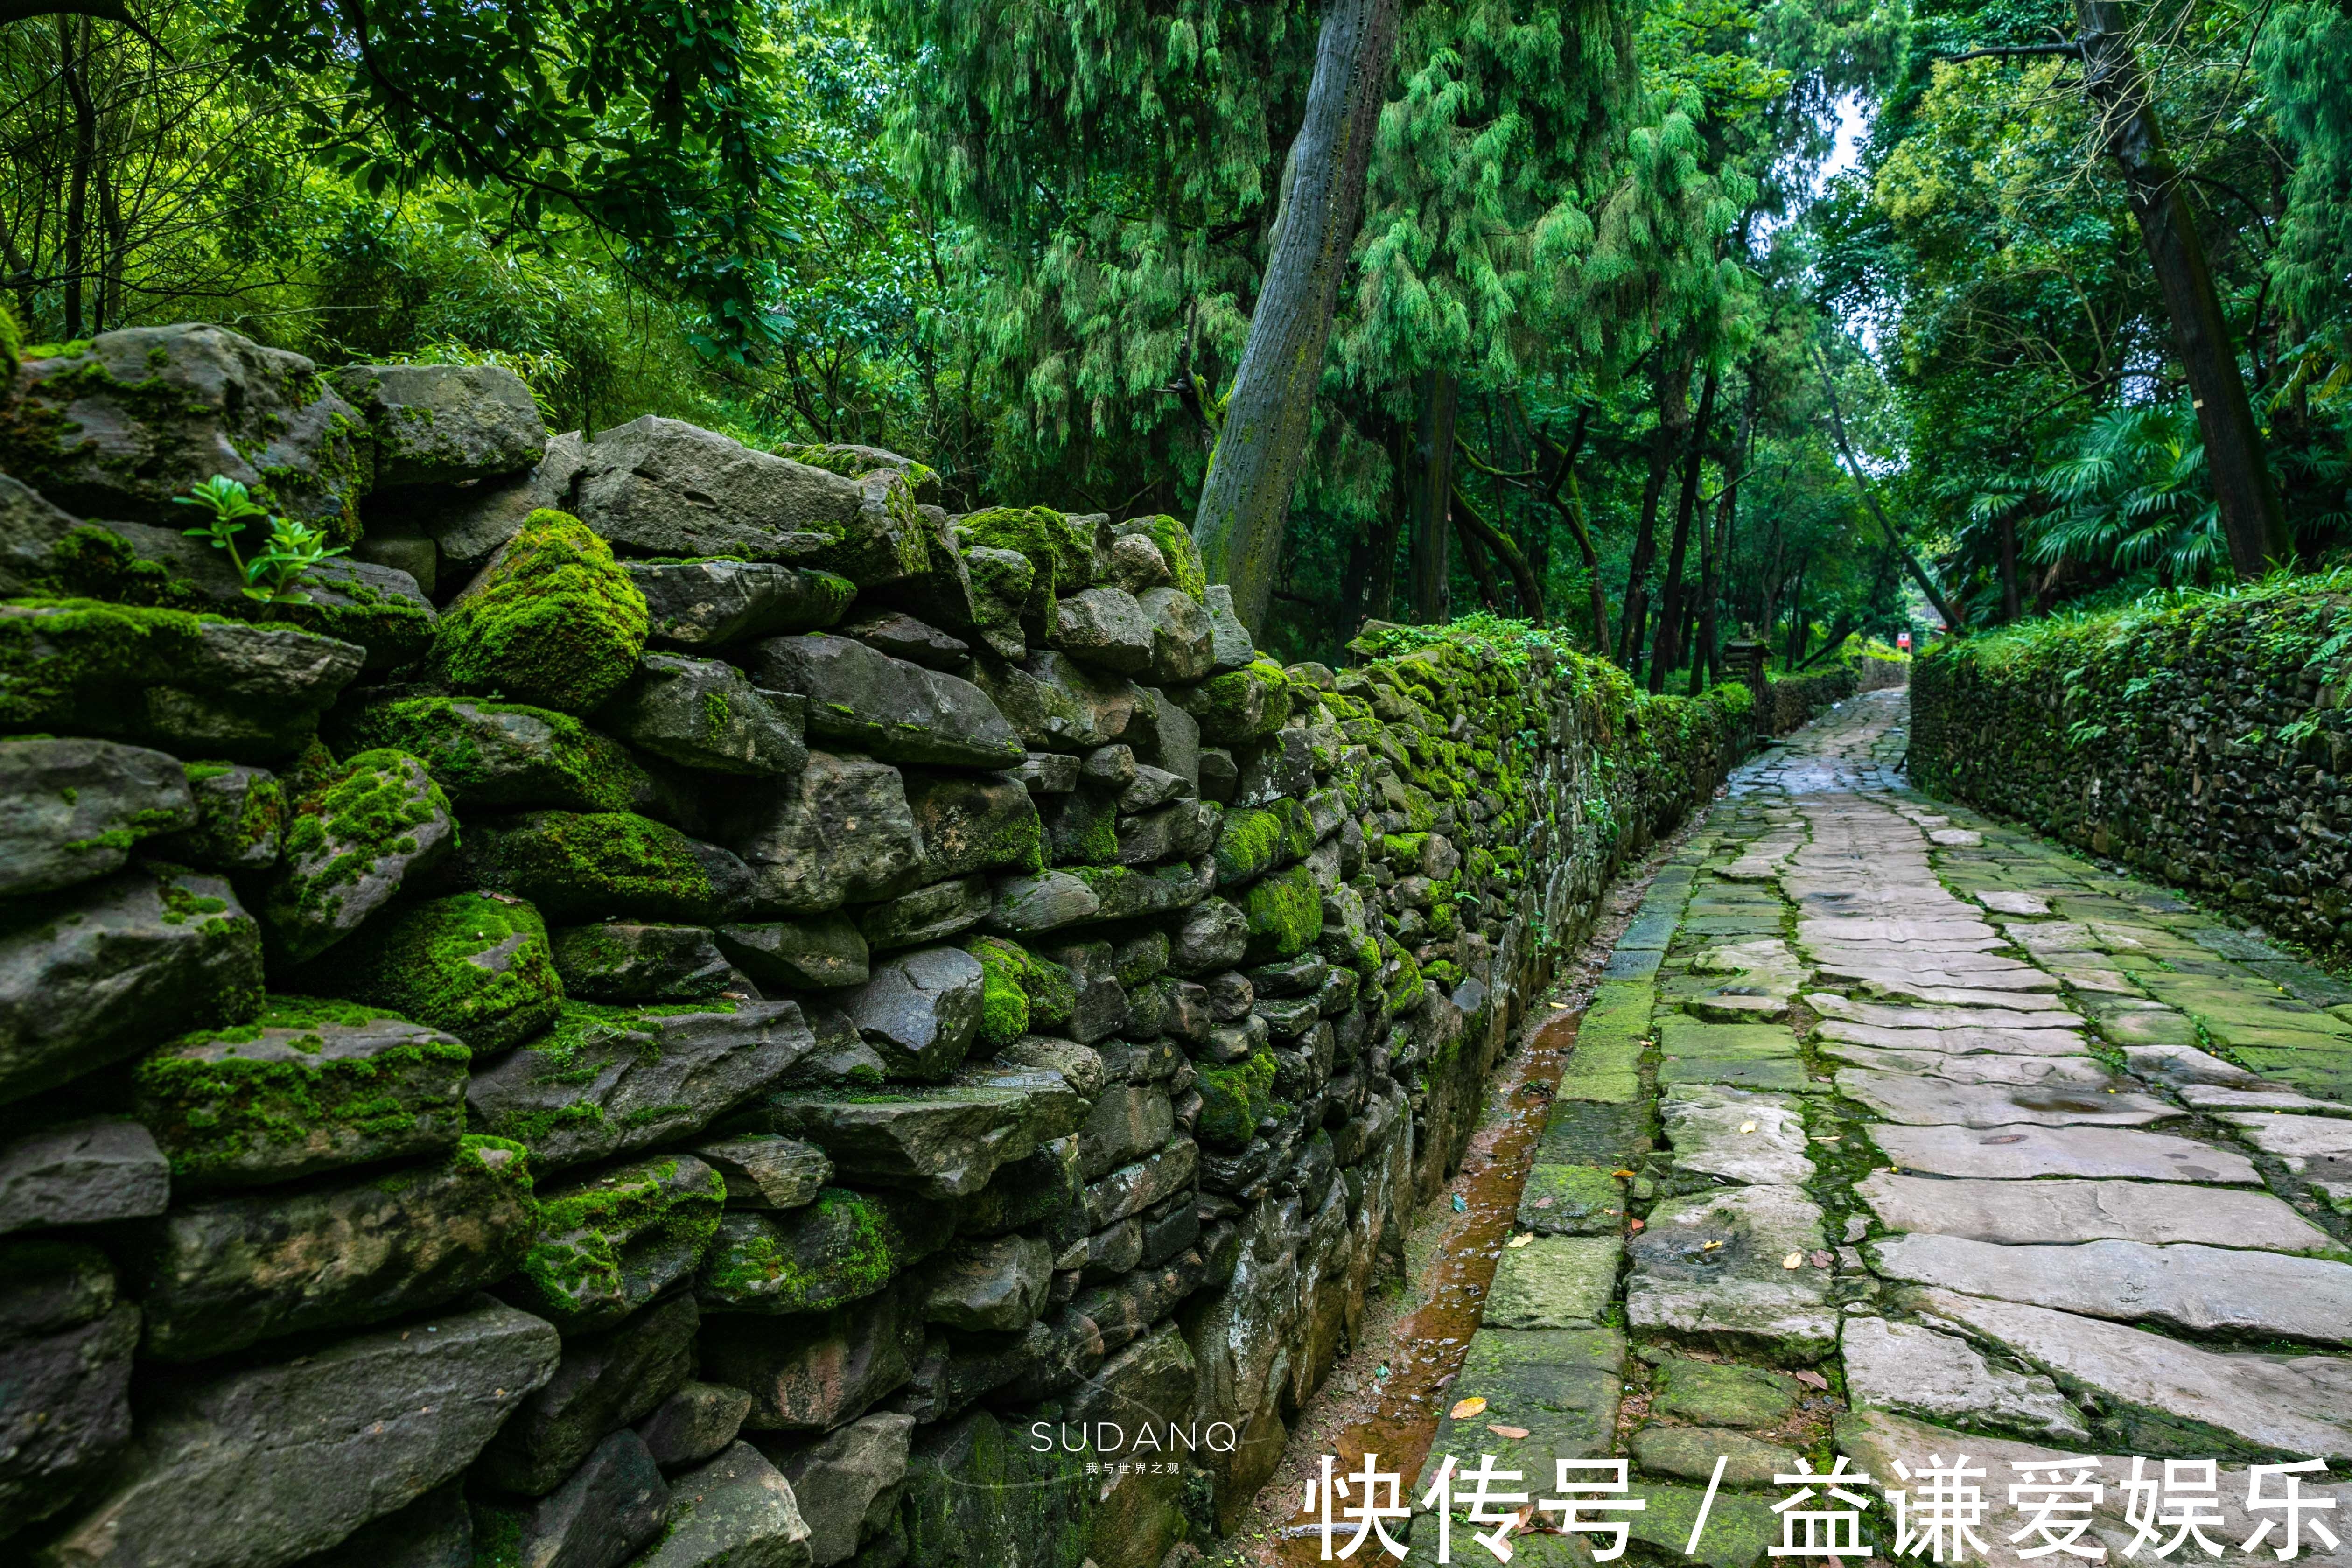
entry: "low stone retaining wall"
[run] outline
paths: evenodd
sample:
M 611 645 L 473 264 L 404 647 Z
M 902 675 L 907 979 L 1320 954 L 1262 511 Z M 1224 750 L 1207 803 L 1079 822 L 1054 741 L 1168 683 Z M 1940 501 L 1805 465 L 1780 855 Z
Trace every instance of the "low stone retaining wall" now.
M 1916 661 L 1909 767 L 1920 787 L 2001 814 L 2222 904 L 2338 965 L 2352 961 L 2352 812 L 2343 781 L 2352 752 L 2345 710 L 2347 631 L 2343 584 L 2305 583 L 2105 616 L 2048 622 L 1950 644 Z
M 1774 735 L 1785 734 L 1801 727 L 1832 707 L 1863 689 L 1854 670 L 1842 664 L 1807 675 L 1769 679 L 1767 687 L 1769 698 L 1769 726 L 1759 726 L 1763 732 Z
M 862 447 L 763 452 L 667 419 L 550 437 L 522 384 L 492 368 L 315 366 L 213 328 L 173 328 L 28 352 L 1 398 L 0 772 L 0 1537 L 33 1563 L 419 1568 L 457 1563 L 1152 1565 L 1220 1528 L 1271 1471 L 1293 1417 L 1359 1326 L 1369 1287 L 1462 1154 L 1503 1044 L 1622 861 L 1711 794 L 1751 732 L 1746 689 L 1648 700 L 1614 669 L 1543 645 L 1393 631 L 1340 672 L 1259 657 L 1175 521 L 929 507 L 922 465 Z M 350 547 L 279 594 L 183 530 L 204 518 L 176 500 L 219 473 Z

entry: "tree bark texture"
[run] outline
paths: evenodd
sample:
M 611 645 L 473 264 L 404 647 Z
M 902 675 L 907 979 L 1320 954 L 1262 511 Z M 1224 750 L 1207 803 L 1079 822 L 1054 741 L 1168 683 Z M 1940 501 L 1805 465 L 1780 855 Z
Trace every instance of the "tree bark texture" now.
M 1451 374 L 1429 371 L 1420 380 L 1420 412 L 1415 435 L 1411 497 L 1412 526 L 1408 591 L 1411 617 L 1417 624 L 1440 624 L 1450 618 L 1450 507 L 1459 381 Z
M 2187 202 L 2185 182 L 2172 161 L 2131 36 L 2123 0 L 2075 0 L 2087 91 L 2098 117 L 2101 148 L 2117 164 L 2171 321 L 2175 348 L 2186 374 L 2233 564 L 2242 577 L 2254 577 L 2292 559 L 2292 542 L 2193 212 Z
M 1663 374 L 1657 388 L 1660 425 L 1652 440 L 1649 470 L 1644 482 L 1639 523 L 1631 560 L 1619 640 L 1623 666 L 1638 679 L 1642 667 L 1641 629 L 1645 623 L 1649 605 L 1646 580 L 1656 557 L 1655 528 L 1658 510 L 1674 457 L 1689 420 L 1686 392 L 1691 362 L 1684 358 Z
M 1361 212 L 1367 166 L 1391 64 L 1401 0 L 1327 0 L 1304 118 L 1286 162 L 1265 272 L 1192 531 L 1211 580 L 1230 584 L 1238 615 L 1254 632 L 1263 626 L 1279 562 L 1287 511 L 1305 454 L 1335 307 Z
M 1679 666 L 1689 595 L 1683 580 L 1688 543 L 1718 383 L 1712 368 L 1704 377 L 1699 403 L 1686 435 L 1684 467 L 1662 597 L 1659 629 L 1653 654 L 1649 690 L 1662 693 L 1667 674 Z
M 1522 616 L 1539 626 L 1546 623 L 1540 583 L 1524 551 L 1504 532 L 1487 521 L 1457 486 L 1454 498 L 1454 516 L 1467 539 L 1474 540 L 1501 563 L 1512 578 L 1514 594 Z

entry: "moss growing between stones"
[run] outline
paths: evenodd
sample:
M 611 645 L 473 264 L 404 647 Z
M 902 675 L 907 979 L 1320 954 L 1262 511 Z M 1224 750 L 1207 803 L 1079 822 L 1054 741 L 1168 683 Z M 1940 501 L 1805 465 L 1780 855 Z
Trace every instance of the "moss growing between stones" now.
M 1321 931 L 1321 892 L 1307 867 L 1299 866 L 1254 883 L 1236 900 L 1246 921 L 1248 936 L 1245 962 L 1256 963 L 1294 956 L 1313 945 Z
M 1034 960 L 1018 944 L 1000 937 L 980 936 L 967 940 L 963 948 L 980 962 L 983 974 L 983 999 L 979 1040 L 985 1055 L 1003 1048 L 1030 1031 L 1033 1011 L 1028 991 L 1030 970 Z
M 540 1207 L 540 1229 L 519 1270 L 516 1293 L 562 1325 L 600 1326 L 660 1288 L 662 1275 L 675 1279 L 692 1269 L 717 1232 L 725 1194 L 724 1179 L 717 1170 L 691 1159 L 671 1158 L 627 1166 L 544 1197 Z
M 400 751 L 380 749 L 362 752 L 326 773 L 295 800 L 286 826 L 279 874 L 273 879 L 264 908 L 275 939 L 296 959 L 309 959 L 347 934 L 367 912 L 391 896 L 404 873 L 456 844 L 456 826 L 446 798 L 418 759 Z
M 447 679 L 458 686 L 576 713 L 588 711 L 615 691 L 633 671 L 646 642 L 649 624 L 644 595 L 614 559 L 609 545 L 570 514 L 543 509 L 533 512 L 470 592 L 440 619 L 436 660 Z
M 1293 856 L 1293 836 L 1286 815 L 1276 809 L 1234 806 L 1223 814 L 1213 854 L 1220 889 L 1235 889 Z M 1286 798 L 1278 805 L 1296 805 Z
M 1076 986 L 1073 975 L 1065 965 L 1034 954 L 1028 954 L 1022 983 L 1030 1005 L 1032 1028 L 1043 1031 L 1066 1027 L 1072 1022 L 1076 1001 Z
M 487 700 L 430 696 L 369 704 L 347 717 L 338 714 L 335 733 L 341 743 L 354 748 L 394 747 L 419 757 L 451 799 L 461 805 L 544 805 L 586 811 L 624 811 L 643 805 L 654 790 L 649 774 L 622 744 L 568 714 L 544 708 Z
M 1232 1148 L 1245 1146 L 1255 1135 L 1259 1123 L 1271 1113 L 1276 1065 L 1272 1050 L 1262 1047 L 1252 1056 L 1230 1066 L 1197 1064 L 1197 1089 L 1203 1101 L 1195 1133 L 1204 1142 Z
M 1399 966 L 1398 972 L 1390 981 L 1386 991 L 1388 1014 L 1391 1016 L 1400 1015 L 1419 1005 L 1423 992 L 1423 975 L 1418 963 L 1410 951 L 1399 947 L 1394 953 Z
M 1262 657 L 1244 668 L 1216 676 L 1194 688 L 1185 705 L 1199 725 L 1203 741 L 1219 745 L 1235 745 L 1277 732 L 1286 724 L 1292 710 L 1291 686 L 1285 670 Z
M 152 1131 L 180 1180 L 278 1180 L 352 1162 L 448 1145 L 463 1130 L 462 1090 L 470 1054 L 457 1042 L 399 1026 L 407 1022 L 382 1009 L 309 997 L 274 996 L 251 1023 L 192 1034 L 149 1055 L 132 1072 L 136 1116 Z M 394 1026 L 356 1051 L 347 1045 L 383 1020 Z
M 466 893 L 424 902 L 364 931 L 306 976 L 315 987 L 383 1007 L 459 1037 L 483 1055 L 517 1045 L 551 1026 L 563 1000 L 544 923 L 530 904 L 506 896 Z
M 912 1200 L 826 1186 L 811 1205 L 782 1215 L 756 1211 L 729 1215 L 702 1266 L 696 1287 L 707 1308 L 786 1313 L 819 1311 L 875 1293 L 937 1241 L 910 1236 L 899 1208 Z

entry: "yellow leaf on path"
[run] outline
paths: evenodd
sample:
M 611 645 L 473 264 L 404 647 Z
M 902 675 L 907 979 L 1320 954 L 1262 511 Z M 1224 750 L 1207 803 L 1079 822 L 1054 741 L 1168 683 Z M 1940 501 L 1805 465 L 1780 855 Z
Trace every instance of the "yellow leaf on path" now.
M 1802 1267 L 1805 1259 L 1803 1252 L 1791 1252 L 1782 1261 L 1783 1269 L 1795 1269 Z
M 1490 1424 L 1487 1430 L 1496 1435 L 1508 1439 L 1517 1440 L 1524 1439 L 1530 1435 L 1528 1428 L 1498 1424 Z
M 1469 1396 L 1459 1401 L 1450 1409 L 1449 1417 L 1454 1419 L 1464 1419 L 1476 1415 L 1487 1407 L 1487 1400 L 1482 1396 Z
M 1738 1131 L 1743 1134 L 1755 1132 L 1757 1126 L 1757 1122 L 1751 1120 L 1743 1121 L 1740 1125 Z
M 1532 1233 L 1523 1233 L 1510 1237 L 1505 1245 L 1510 1248 L 1519 1248 L 1529 1245 L 1533 1238 Z
M 1612 1172 L 1612 1176 L 1621 1179 L 1631 1179 L 1636 1174 L 1633 1170 L 1626 1168 L 1621 1168 Z

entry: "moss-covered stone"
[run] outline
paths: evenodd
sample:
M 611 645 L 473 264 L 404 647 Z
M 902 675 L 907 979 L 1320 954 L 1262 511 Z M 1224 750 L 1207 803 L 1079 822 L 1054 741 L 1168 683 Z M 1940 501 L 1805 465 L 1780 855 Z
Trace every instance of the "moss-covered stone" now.
M 1220 889 L 1234 889 L 1286 861 L 1300 858 L 1312 849 L 1316 841 L 1312 821 L 1303 803 L 1286 795 L 1265 807 L 1233 807 L 1224 812 L 1213 854 Z
M 569 514 L 544 509 L 534 512 L 466 594 L 441 618 L 436 643 L 436 663 L 448 680 L 460 687 L 575 713 L 590 711 L 620 687 L 635 668 L 649 632 L 645 596 L 614 558 L 609 545 Z
M 484 1055 L 519 1044 L 553 1025 L 564 996 L 543 921 L 530 904 L 507 895 L 465 893 L 418 903 L 371 926 L 304 976 L 310 987 L 381 1006 L 452 1035 Z
M 679 1002 L 717 996 L 729 988 L 733 973 L 710 928 L 632 921 L 611 921 L 561 929 L 550 932 L 551 952 L 566 994 L 586 1001 L 607 1003 Z
M 1294 708 L 1290 681 L 1281 667 L 1262 657 L 1245 668 L 1219 675 L 1199 684 L 1178 700 L 1199 725 L 1202 741 L 1211 745 L 1234 747 L 1276 732 L 1286 725 Z
M 1015 552 L 1030 562 L 1034 575 L 1020 613 L 1029 642 L 1035 644 L 1050 636 L 1055 625 L 1059 595 L 1084 589 L 1092 573 L 1094 559 L 1092 530 L 1047 507 L 1003 508 L 981 510 L 959 519 L 955 527 L 961 540 L 977 547 Z
M 980 962 L 984 975 L 982 1017 L 976 1042 L 983 1056 L 1003 1048 L 1031 1030 L 1032 1006 L 1028 992 L 1030 968 L 1034 961 L 1021 945 L 998 936 L 971 937 L 964 944 L 965 950 Z
M 1203 1104 L 1195 1129 L 1196 1136 L 1204 1142 L 1228 1148 L 1243 1148 L 1255 1137 L 1258 1125 L 1271 1113 L 1276 1063 L 1271 1049 L 1262 1047 L 1248 1058 L 1228 1066 L 1196 1064 L 1198 1078 L 1196 1087 Z
M 1174 586 L 1198 602 L 1205 598 L 1208 586 L 1204 568 L 1187 525 L 1174 516 L 1160 514 L 1118 524 L 1120 533 L 1138 533 L 1152 541 L 1170 570 Z
M 782 1213 L 737 1209 L 725 1215 L 697 1278 L 697 1291 L 708 1309 L 785 1314 L 823 1310 L 877 1292 L 899 1272 L 944 1244 L 955 1223 L 950 1206 L 899 1194 L 876 1194 L 827 1186 L 812 1205 Z
M 184 773 L 196 813 L 196 822 L 189 828 L 157 838 L 154 852 L 177 862 L 224 870 L 261 870 L 276 863 L 281 847 L 286 809 L 285 792 L 277 776 L 266 771 L 228 763 L 206 762 L 184 763 Z
M 339 1002 L 274 996 L 255 1022 L 193 1033 L 146 1056 L 132 1072 L 134 1113 L 154 1136 L 179 1182 L 224 1185 L 279 1182 L 341 1166 L 425 1153 L 454 1144 L 465 1129 L 464 1092 L 470 1057 L 462 1041 L 376 1008 Z
M 347 937 L 397 892 L 407 877 L 427 868 L 456 845 L 457 826 L 446 798 L 419 760 L 403 752 L 381 748 L 310 775 L 289 816 L 278 871 L 272 880 L 264 907 L 265 922 L 276 948 L 296 962 L 309 960 Z
M 549 1318 L 569 1334 L 611 1326 L 696 1268 L 718 1229 L 726 1187 L 720 1173 L 698 1159 L 679 1155 L 658 1157 L 604 1172 L 567 1186 L 541 1191 L 538 1230 L 516 1276 L 503 1289 L 528 1310 Z
M 481 886 L 521 897 L 558 921 L 580 921 L 617 914 L 708 924 L 726 920 L 747 898 L 751 880 L 740 861 L 727 851 L 634 814 L 537 812 L 479 829 L 468 846 L 467 867 Z
M 1235 900 L 1244 913 L 1249 936 L 1244 961 L 1256 964 L 1296 955 L 1313 946 L 1321 931 L 1321 892 L 1310 871 L 1302 865 L 1252 883 Z
M 583 811 L 645 811 L 657 797 L 654 780 L 624 746 L 568 714 L 543 708 L 471 698 L 427 696 L 370 703 L 334 716 L 332 737 L 346 749 L 395 748 L 419 757 L 450 800 L 461 807 L 553 807 Z

